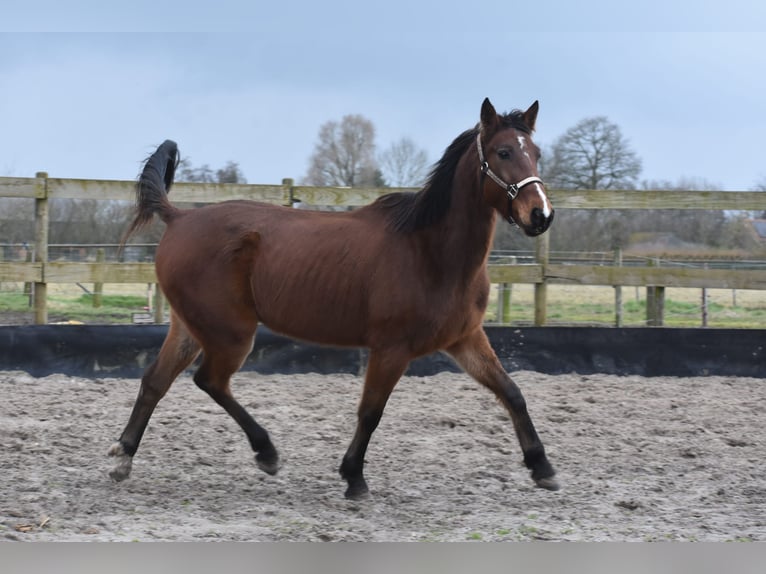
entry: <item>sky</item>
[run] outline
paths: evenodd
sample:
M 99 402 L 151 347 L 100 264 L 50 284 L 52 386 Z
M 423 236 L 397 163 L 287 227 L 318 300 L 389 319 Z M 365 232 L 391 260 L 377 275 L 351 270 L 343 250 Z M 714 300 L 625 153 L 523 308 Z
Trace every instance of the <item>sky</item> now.
M 642 180 L 700 179 L 726 190 L 747 190 L 766 179 L 766 3 L 759 0 L 621 2 L 597 0 L 520 2 L 468 0 L 364 2 L 360 1 L 220 0 L 213 2 L 141 0 L 115 5 L 103 1 L 4 0 L 0 7 L 0 176 L 29 177 L 42 170 L 52 177 L 99 179 L 135 179 L 146 156 L 165 139 L 174 139 L 194 166 L 206 164 L 215 169 L 235 160 L 250 183 L 279 184 L 283 178 L 303 179 L 322 123 L 358 113 L 374 122 L 378 150 L 408 136 L 435 162 L 458 134 L 476 124 L 483 99 L 488 96 L 498 110 L 525 109 L 535 100 L 541 102 L 535 141 L 545 147 L 585 117 L 604 116 L 615 123 L 643 163 Z

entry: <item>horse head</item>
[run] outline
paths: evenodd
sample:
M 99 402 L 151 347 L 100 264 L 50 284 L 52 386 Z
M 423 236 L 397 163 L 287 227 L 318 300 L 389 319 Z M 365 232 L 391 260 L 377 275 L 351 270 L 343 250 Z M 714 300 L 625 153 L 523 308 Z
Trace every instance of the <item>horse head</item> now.
M 485 99 L 481 109 L 481 120 L 476 140 L 482 180 L 482 189 L 485 201 L 499 212 L 507 222 L 518 225 L 528 236 L 540 235 L 548 229 L 553 219 L 554 211 L 545 193 L 544 185 L 538 174 L 539 149 L 534 143 L 531 136 L 534 130 L 539 107 L 537 100 L 524 112 L 516 111 L 503 115 L 498 114 L 489 99 Z

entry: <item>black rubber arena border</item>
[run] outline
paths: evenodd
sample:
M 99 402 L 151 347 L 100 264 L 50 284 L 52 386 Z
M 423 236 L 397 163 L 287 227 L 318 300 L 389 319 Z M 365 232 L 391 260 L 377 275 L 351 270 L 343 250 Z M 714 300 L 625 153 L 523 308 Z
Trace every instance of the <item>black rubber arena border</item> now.
M 570 373 L 657 376 L 699 376 L 712 375 L 766 377 L 766 330 L 740 329 L 552 327 L 487 327 L 486 332 L 507 371 L 529 370 L 550 374 Z M 0 370 L 21 370 L 37 377 L 56 373 L 88 377 L 140 377 L 144 369 L 157 354 L 167 331 L 167 326 L 124 325 L 120 326 L 60 325 L 0 327 Z M 264 373 L 362 373 L 366 360 L 366 351 L 325 347 L 292 341 L 260 326 L 253 351 L 242 369 Z M 459 371 L 451 359 L 440 353 L 413 361 L 407 374 L 425 376 L 442 371 Z

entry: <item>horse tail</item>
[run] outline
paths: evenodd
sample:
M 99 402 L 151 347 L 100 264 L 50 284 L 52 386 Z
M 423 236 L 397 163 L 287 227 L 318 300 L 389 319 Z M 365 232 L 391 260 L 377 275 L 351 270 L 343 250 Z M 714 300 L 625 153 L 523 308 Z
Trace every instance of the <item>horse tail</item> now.
M 171 140 L 165 140 L 147 160 L 136 184 L 136 195 L 135 216 L 121 242 L 122 246 L 131 235 L 149 223 L 156 213 L 164 223 L 168 223 L 182 212 L 169 202 L 167 195 L 173 183 L 176 168 L 179 161 L 179 154 L 177 144 Z

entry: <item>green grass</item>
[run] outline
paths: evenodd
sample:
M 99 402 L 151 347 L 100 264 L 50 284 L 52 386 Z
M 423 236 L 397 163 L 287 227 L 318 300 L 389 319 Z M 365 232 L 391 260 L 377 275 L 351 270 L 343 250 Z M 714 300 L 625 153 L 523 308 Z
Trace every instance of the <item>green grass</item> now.
M 479 541 L 483 539 L 483 535 L 481 533 L 476 532 L 469 534 L 467 537 L 468 540 L 474 540 Z
M 140 308 L 146 305 L 146 297 L 131 295 L 102 295 L 102 306 L 119 308 L 132 309 Z M 86 294 L 82 294 L 76 301 L 77 304 L 93 307 L 93 295 Z
M 20 293 L 12 292 L 13 293 L 5 292 L 0 292 L 0 311 L 14 311 L 23 312 L 29 310 L 29 296 Z
M 579 301 L 566 302 L 557 301 L 547 303 L 547 323 L 554 325 L 598 325 L 613 326 L 615 321 L 615 307 L 613 303 L 591 303 Z M 756 306 L 729 306 L 710 302 L 707 313 L 708 327 L 727 328 L 766 328 L 766 307 Z M 702 327 L 702 313 L 700 304 L 666 299 L 664 310 L 664 325 L 668 327 Z M 623 326 L 646 326 L 646 300 L 637 301 L 632 300 L 623 303 Z M 534 322 L 534 304 L 511 304 L 511 324 L 530 324 Z M 494 304 L 489 307 L 486 321 L 493 322 L 496 316 L 496 308 Z
M 134 295 L 103 295 L 101 307 L 94 307 L 92 295 L 84 293 L 76 297 L 61 295 L 51 295 L 48 299 L 48 314 L 50 322 L 69 321 L 87 323 L 130 323 L 132 319 L 132 313 L 144 310 L 147 302 L 146 297 Z M 29 297 L 20 293 L 6 293 L 0 292 L 0 323 L 7 322 L 3 320 L 3 314 L 21 313 L 33 315 L 33 310 L 29 305 Z
M 101 307 L 93 308 L 93 297 L 76 288 L 49 288 L 48 313 L 50 322 L 71 321 L 93 324 L 118 323 L 130 323 L 134 312 L 143 311 L 147 303 L 144 285 L 138 285 L 133 288 L 109 286 L 114 290 L 123 292 L 103 294 Z M 549 289 L 547 315 L 547 324 L 582 326 L 588 325 L 613 326 L 615 321 L 614 292 L 610 287 L 577 289 L 552 285 Z M 766 291 L 738 291 L 736 305 L 729 291 L 720 290 L 712 296 L 708 308 L 708 326 L 712 328 L 766 328 Z M 667 290 L 665 302 L 664 325 L 670 327 L 701 327 L 700 290 Z M 34 312 L 29 306 L 29 296 L 23 294 L 20 287 L 14 291 L 0 291 L 0 324 L 19 322 L 15 318 L 22 313 L 30 323 Z M 646 326 L 645 289 L 623 288 L 623 325 L 629 327 Z M 534 323 L 534 306 L 531 285 L 526 289 L 520 286 L 513 293 L 510 315 L 511 325 L 530 325 Z M 487 313 L 487 322 L 496 322 L 496 295 L 493 291 Z
M 131 323 L 131 313 L 138 311 L 142 311 L 146 305 L 146 297 L 130 295 L 103 295 L 101 307 L 94 307 L 92 295 L 82 294 L 76 299 L 54 296 L 50 297 L 48 303 L 48 316 L 60 317 L 65 320 L 87 323 Z

